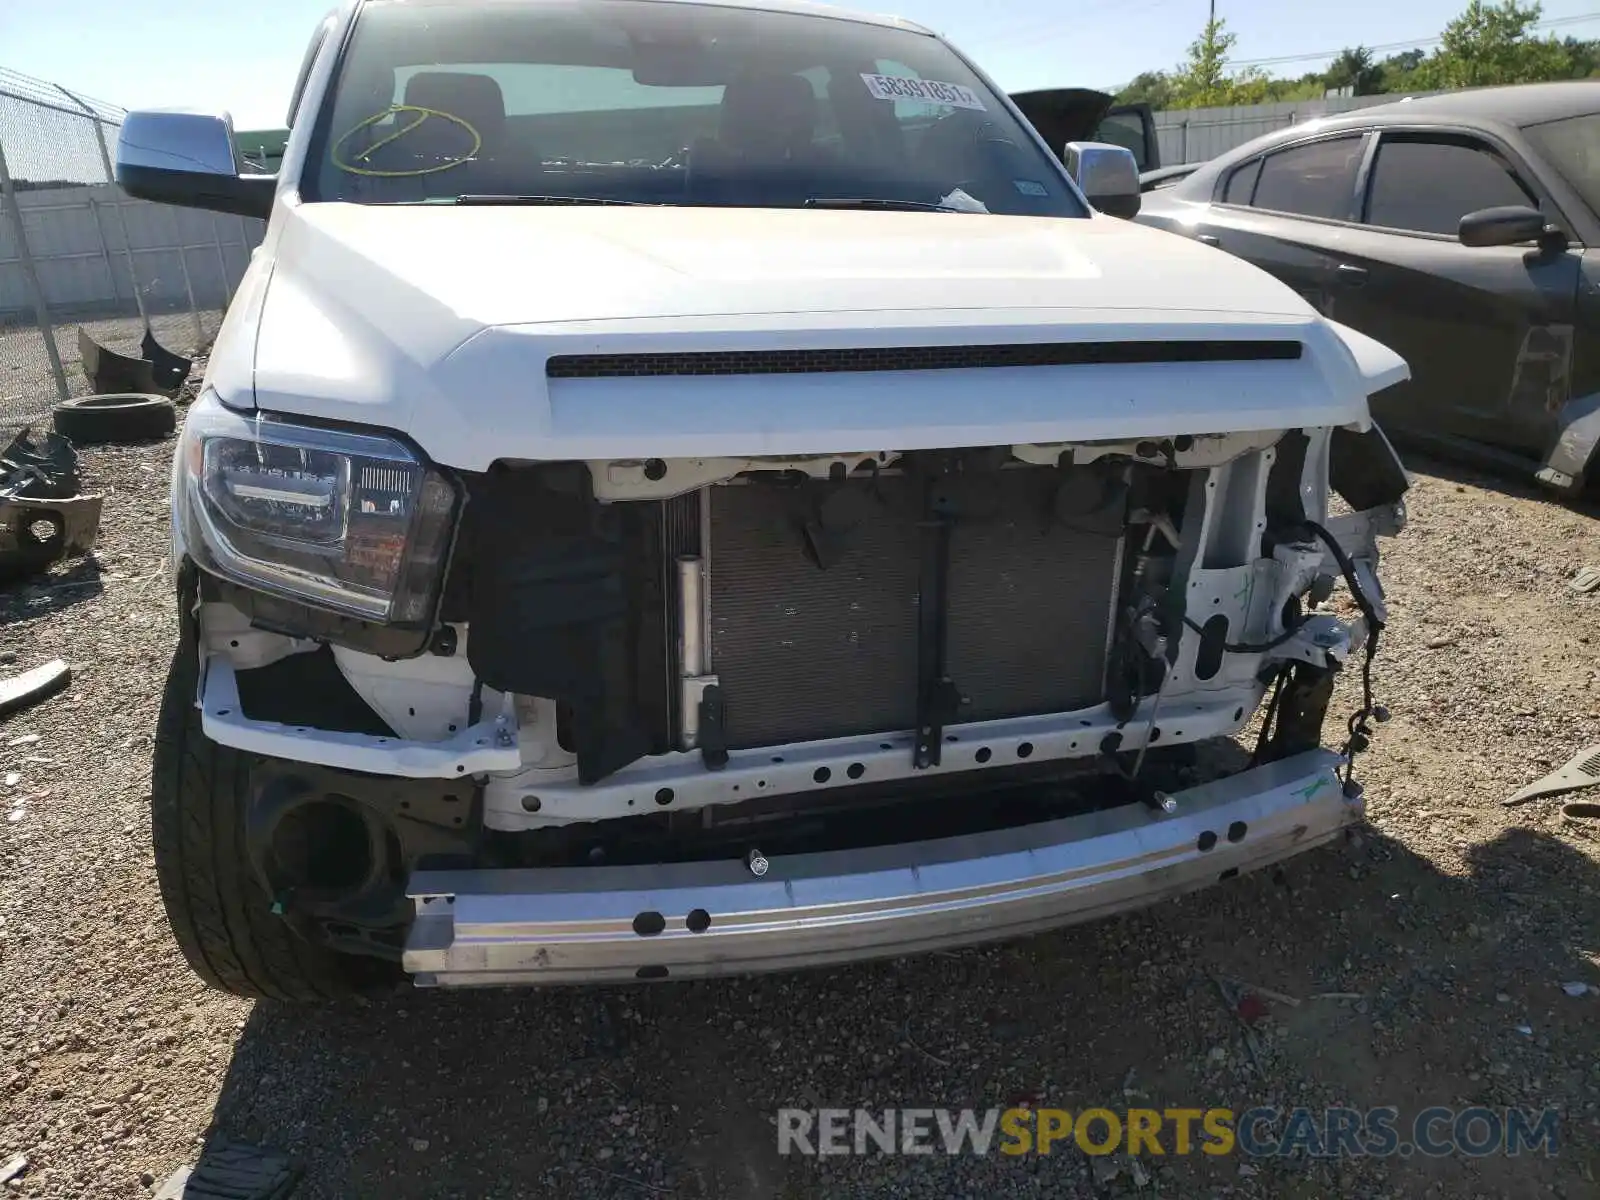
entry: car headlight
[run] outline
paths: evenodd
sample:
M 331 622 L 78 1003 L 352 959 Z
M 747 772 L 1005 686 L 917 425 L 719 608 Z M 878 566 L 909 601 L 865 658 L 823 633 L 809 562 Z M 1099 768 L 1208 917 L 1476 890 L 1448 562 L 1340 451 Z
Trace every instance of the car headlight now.
M 193 404 L 185 421 L 180 447 L 178 516 L 190 554 L 202 568 L 247 586 L 375 622 L 413 625 L 431 619 L 452 539 L 459 498 L 455 484 L 400 442 L 387 436 L 299 425 L 271 416 L 236 414 L 207 393 Z

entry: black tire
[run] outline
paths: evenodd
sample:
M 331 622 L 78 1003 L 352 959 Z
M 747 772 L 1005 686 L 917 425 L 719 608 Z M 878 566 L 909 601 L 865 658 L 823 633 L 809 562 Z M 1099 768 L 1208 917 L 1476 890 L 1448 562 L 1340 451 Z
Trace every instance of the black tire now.
M 250 865 L 243 840 L 243 821 L 250 757 L 205 738 L 195 700 L 199 668 L 192 641 L 184 637 L 169 673 L 158 719 L 152 777 L 152 838 L 160 893 L 176 941 L 194 972 L 210 986 L 245 997 L 311 1003 L 391 989 L 400 977 L 394 965 L 376 959 L 339 954 L 304 940 L 285 919 L 273 914 L 271 902 Z
M 171 400 L 158 395 L 129 393 L 97 395 L 66 400 L 53 409 L 54 431 L 76 444 L 134 442 L 164 438 L 174 432 L 176 425 L 175 406 Z

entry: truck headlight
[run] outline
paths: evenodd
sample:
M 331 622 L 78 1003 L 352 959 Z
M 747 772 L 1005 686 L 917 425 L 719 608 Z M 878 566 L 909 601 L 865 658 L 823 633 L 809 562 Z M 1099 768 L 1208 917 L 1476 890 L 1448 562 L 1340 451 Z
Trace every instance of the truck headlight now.
M 454 483 L 393 437 L 294 424 L 275 417 L 234 413 L 204 393 L 186 415 L 179 451 L 178 488 L 174 500 L 189 553 L 202 568 L 246 586 L 379 623 L 415 624 L 432 618 L 460 502 Z

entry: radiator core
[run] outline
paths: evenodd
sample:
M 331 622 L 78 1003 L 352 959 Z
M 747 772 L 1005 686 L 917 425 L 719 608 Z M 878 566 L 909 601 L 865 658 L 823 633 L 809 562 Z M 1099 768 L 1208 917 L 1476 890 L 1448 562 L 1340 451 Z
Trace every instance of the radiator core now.
M 917 670 L 916 636 L 920 553 L 919 508 L 910 477 L 889 475 L 829 485 L 861 491 L 853 507 L 861 516 L 839 542 L 841 557 L 825 570 L 808 556 L 794 489 L 756 483 L 712 487 L 708 490 L 711 666 L 722 686 L 728 746 L 735 749 L 913 728 L 916 722 Z M 1094 705 L 1102 699 L 1110 623 L 1122 552 L 1121 539 L 1073 530 L 1053 519 L 1050 504 L 1057 474 L 1051 469 L 1026 467 L 997 473 L 995 502 L 986 515 L 958 521 L 952 533 L 949 572 L 948 673 L 966 700 L 958 719 L 963 722 L 1063 711 Z

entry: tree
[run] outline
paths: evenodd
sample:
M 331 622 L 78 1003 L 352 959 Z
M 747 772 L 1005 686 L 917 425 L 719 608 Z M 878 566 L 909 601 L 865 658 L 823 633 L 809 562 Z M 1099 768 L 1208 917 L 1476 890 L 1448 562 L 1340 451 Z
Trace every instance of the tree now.
M 1383 68 L 1374 61 L 1371 51 L 1363 46 L 1344 49 L 1330 66 L 1323 77 L 1324 87 L 1331 89 L 1350 87 L 1354 95 L 1362 96 L 1382 92 Z
M 1147 103 L 1157 110 L 1174 107 L 1175 90 L 1172 79 L 1166 71 L 1147 71 L 1138 75 L 1117 93 L 1118 103 Z
M 1444 28 L 1440 49 L 1417 70 L 1417 85 L 1435 88 L 1456 88 L 1532 82 L 1571 78 L 1575 64 L 1568 48 L 1559 39 L 1532 37 L 1532 29 L 1543 13 L 1539 2 L 1525 6 L 1513 0 L 1493 4 L 1472 0 L 1465 11 Z
M 1172 107 L 1185 108 L 1257 103 L 1265 98 L 1270 81 L 1258 68 L 1230 74 L 1226 66 L 1227 55 L 1237 40 L 1234 34 L 1227 32 L 1225 20 L 1217 19 L 1207 23 L 1199 38 L 1190 45 L 1187 58 L 1171 75 L 1173 90 Z

